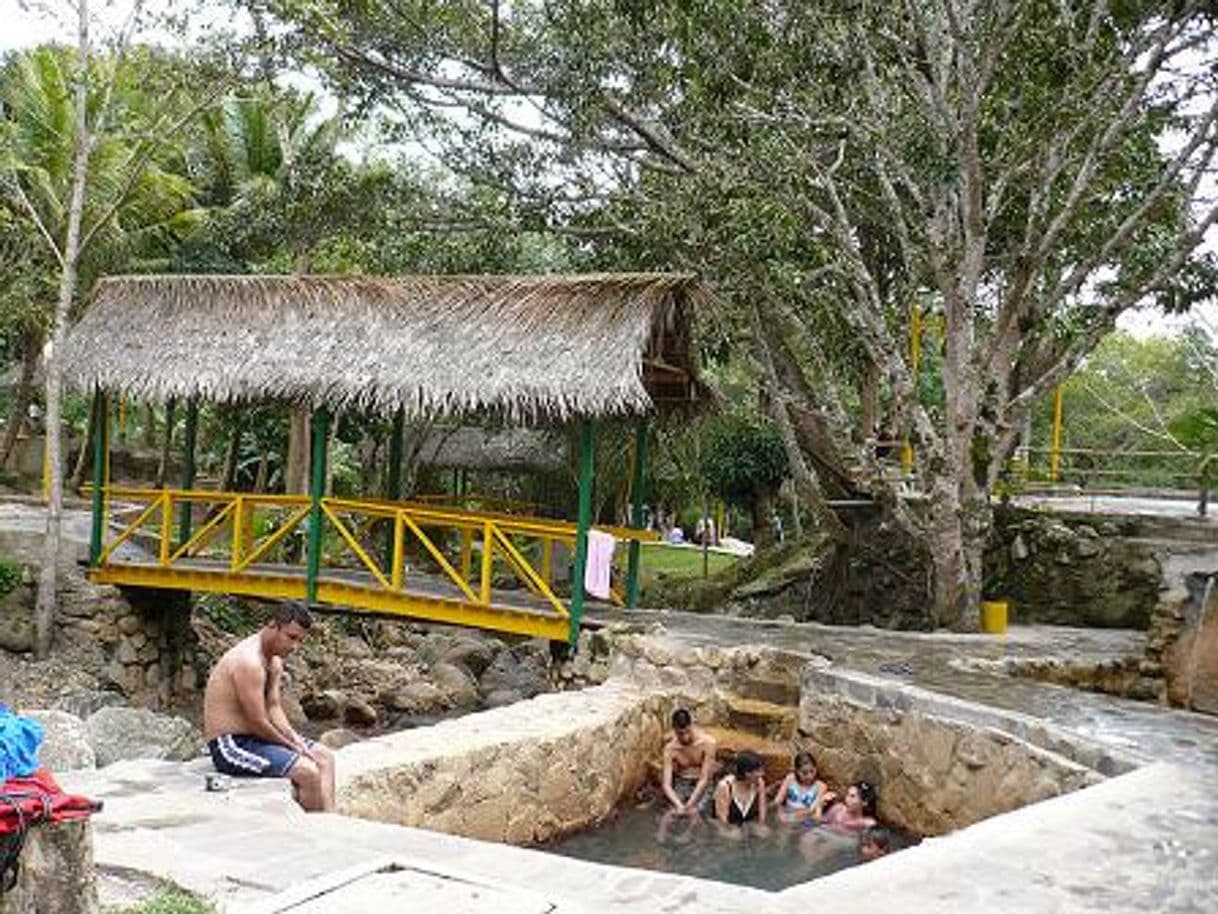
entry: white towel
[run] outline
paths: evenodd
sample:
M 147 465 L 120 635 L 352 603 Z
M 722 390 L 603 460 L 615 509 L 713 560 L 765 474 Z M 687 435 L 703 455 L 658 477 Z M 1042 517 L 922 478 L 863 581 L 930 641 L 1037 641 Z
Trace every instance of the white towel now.
M 602 599 L 608 599 L 610 595 L 610 581 L 613 558 L 616 541 L 612 535 L 598 530 L 589 530 L 588 535 L 585 575 L 585 591 L 592 596 Z

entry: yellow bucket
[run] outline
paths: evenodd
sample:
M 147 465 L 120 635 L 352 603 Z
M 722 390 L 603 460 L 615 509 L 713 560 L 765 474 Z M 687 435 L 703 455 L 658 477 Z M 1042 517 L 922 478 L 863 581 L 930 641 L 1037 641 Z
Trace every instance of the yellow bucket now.
M 982 601 L 980 609 L 980 627 L 982 632 L 990 634 L 1002 634 L 1006 632 L 1008 623 L 1008 614 L 1009 602 L 1005 600 L 996 600 L 992 601 Z

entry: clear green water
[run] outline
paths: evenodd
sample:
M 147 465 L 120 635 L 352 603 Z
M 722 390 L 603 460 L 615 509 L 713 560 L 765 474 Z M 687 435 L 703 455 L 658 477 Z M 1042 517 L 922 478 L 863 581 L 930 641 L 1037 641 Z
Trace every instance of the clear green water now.
M 552 852 L 589 861 L 692 876 L 777 891 L 858 864 L 857 839 L 837 834 L 823 828 L 807 828 L 775 823 L 765 827 L 728 828 L 704 819 L 668 818 L 652 807 L 622 809 L 609 824 L 573 836 L 547 848 Z

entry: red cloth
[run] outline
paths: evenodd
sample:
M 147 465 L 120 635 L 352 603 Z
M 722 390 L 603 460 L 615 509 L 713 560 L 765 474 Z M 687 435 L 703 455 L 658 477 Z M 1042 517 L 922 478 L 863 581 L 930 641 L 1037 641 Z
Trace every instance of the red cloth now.
M 16 833 L 23 826 L 83 819 L 100 809 L 100 804 L 84 797 L 64 793 L 47 769 L 41 769 L 30 776 L 11 778 L 0 787 L 0 835 Z

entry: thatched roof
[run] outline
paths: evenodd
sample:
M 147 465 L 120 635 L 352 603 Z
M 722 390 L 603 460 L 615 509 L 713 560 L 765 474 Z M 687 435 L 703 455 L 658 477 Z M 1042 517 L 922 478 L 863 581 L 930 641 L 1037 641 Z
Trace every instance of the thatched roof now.
M 555 430 L 516 427 L 494 429 L 471 426 L 460 426 L 452 428 L 434 428 L 428 431 L 419 448 L 418 462 L 428 466 L 481 470 L 518 470 L 554 472 L 567 467 L 568 447 L 564 436 Z
M 69 382 L 86 391 L 97 385 L 144 401 L 197 396 L 218 402 L 276 400 L 390 413 L 402 406 L 411 416 L 441 416 L 490 411 L 516 421 L 647 412 L 666 404 L 698 402 L 704 395 L 690 341 L 691 310 L 709 295 L 693 276 L 664 274 L 597 274 L 538 276 L 417 276 L 400 278 L 194 275 L 112 277 L 100 281 L 91 305 L 69 335 L 65 363 Z

